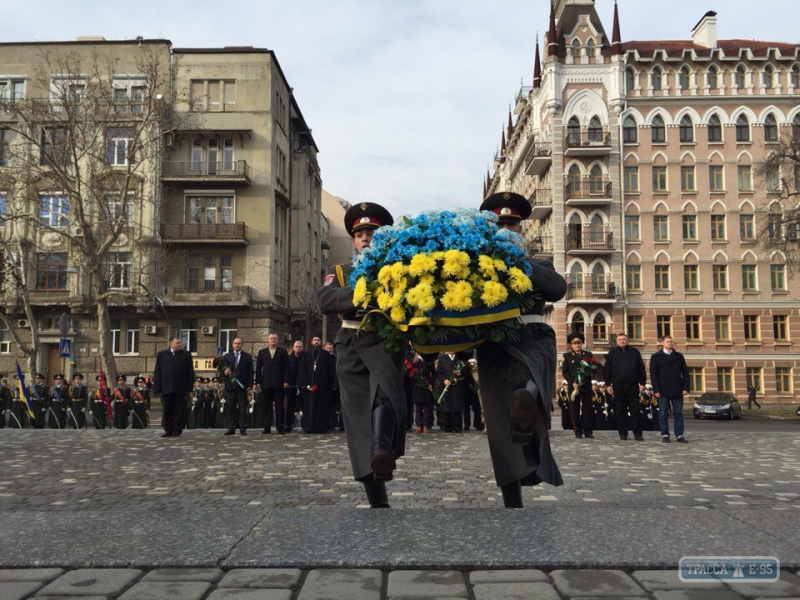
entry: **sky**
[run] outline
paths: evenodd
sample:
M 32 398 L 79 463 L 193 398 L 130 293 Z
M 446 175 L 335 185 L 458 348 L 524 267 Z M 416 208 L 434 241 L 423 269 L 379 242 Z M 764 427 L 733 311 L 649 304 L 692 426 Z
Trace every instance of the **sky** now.
M 549 0 L 220 0 L 140 0 L 131 4 L 81 0 L 6 2 L 0 27 L 0 42 L 72 40 L 81 35 L 102 35 L 107 39 L 166 38 L 176 47 L 256 46 L 274 50 L 318 146 L 324 189 L 352 203 L 371 201 L 383 204 L 395 215 L 453 206 L 477 206 L 481 202 L 482 186 L 508 119 L 508 111 L 521 86 L 531 86 L 537 33 L 541 42 L 548 28 Z M 795 18 L 798 0 L 619 0 L 622 39 L 690 39 L 690 31 L 708 9 L 718 11 L 718 37 L 799 42 Z M 598 13 L 610 37 L 614 0 L 595 0 Z

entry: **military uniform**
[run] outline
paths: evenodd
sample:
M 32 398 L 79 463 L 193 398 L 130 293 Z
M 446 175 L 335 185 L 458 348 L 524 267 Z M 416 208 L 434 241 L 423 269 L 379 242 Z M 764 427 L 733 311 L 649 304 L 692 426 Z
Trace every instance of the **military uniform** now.
M 609 429 L 608 422 L 608 407 L 606 403 L 605 386 L 600 384 L 594 392 L 593 402 L 594 410 L 594 430 L 605 430 Z
M 206 394 L 204 384 L 204 379 L 201 377 L 196 377 L 194 387 L 189 394 L 189 405 L 190 409 L 189 416 L 187 423 L 187 428 L 192 429 L 198 429 L 205 428 L 206 424 L 206 412 L 205 408 Z
M 125 384 L 125 378 L 119 375 L 116 380 L 117 386 L 114 390 L 111 397 L 113 412 L 114 428 L 119 429 L 127 429 L 128 425 L 131 403 L 130 394 L 130 390 Z
M 210 426 L 219 429 L 227 429 L 228 427 L 227 413 L 226 412 L 227 402 L 218 378 L 215 377 L 211 379 L 213 387 L 212 392 L 213 418 L 210 422 Z
M 247 418 L 248 428 L 264 429 L 264 415 L 263 394 L 262 390 L 254 388 L 249 389 L 248 396 Z
M 149 428 L 150 391 L 145 384 L 145 378 L 139 377 L 136 381 L 136 387 L 131 392 L 131 423 L 133 429 L 142 429 Z
M 592 402 L 591 373 L 593 372 L 594 358 L 592 353 L 581 349 L 577 351 L 571 350 L 562 356 L 562 376 L 567 380 L 571 395 L 571 406 L 573 418 L 575 425 L 575 435 L 579 438 L 585 435 L 588 439 L 593 437 L 592 429 L 593 419 Z M 573 384 L 577 382 L 582 360 L 590 364 L 590 374 L 584 374 L 576 394 Z M 571 333 L 567 339 L 568 344 L 573 340 L 585 341 L 582 333 Z
M 23 429 L 30 427 L 30 415 L 27 404 L 24 398 L 20 397 L 19 382 L 17 381 L 15 386 L 11 387 L 11 407 L 8 413 L 8 428 Z
M 63 429 L 67 427 L 67 407 L 69 400 L 69 389 L 64 383 L 64 376 L 59 374 L 54 377 L 56 384 L 52 387 L 50 396 L 51 398 L 50 406 L 47 413 L 47 424 L 49 428 L 58 429 Z
M 90 403 L 90 413 L 95 429 L 104 429 L 109 426 L 107 405 L 101 394 L 100 379 L 99 375 L 95 378 L 98 383 L 98 387 L 93 388 L 91 392 Z M 104 389 L 106 397 L 110 403 L 112 398 L 111 390 L 106 386 Z
M 12 396 L 11 390 L 8 386 L 8 382 L 4 375 L 0 375 L 1 382 L 0 385 L 0 428 L 5 428 L 6 424 L 6 420 L 11 408 Z
M 563 430 L 574 430 L 574 426 L 571 419 L 570 406 L 570 394 L 566 386 L 566 382 L 558 392 L 558 403 L 561 413 L 561 425 Z
M 35 378 L 35 383 L 30 389 L 30 394 L 32 409 L 34 414 L 31 424 L 33 428 L 40 429 L 44 428 L 46 424 L 47 414 L 51 402 L 49 390 L 46 383 L 46 377 L 42 374 L 37 374 Z
M 89 393 L 87 388 L 83 383 L 83 375 L 77 372 L 73 377 L 73 383 L 69 389 L 69 401 L 67 409 L 67 414 L 68 426 L 77 429 L 83 429 L 87 427 L 86 418 L 86 413 Z

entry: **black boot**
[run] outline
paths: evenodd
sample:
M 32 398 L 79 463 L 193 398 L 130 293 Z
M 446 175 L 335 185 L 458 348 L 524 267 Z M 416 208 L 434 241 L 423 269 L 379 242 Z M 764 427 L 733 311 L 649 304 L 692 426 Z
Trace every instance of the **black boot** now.
M 519 481 L 517 481 L 501 486 L 501 490 L 505 508 L 523 508 L 521 492 L 521 485 Z
M 528 381 L 525 388 L 521 388 L 514 391 L 512 395 L 512 401 L 510 409 L 510 416 L 512 439 L 513 443 L 526 444 L 532 442 L 534 429 L 536 422 L 542 418 L 542 413 L 539 407 L 538 399 L 539 393 L 538 389 L 534 382 Z
M 371 508 L 390 508 L 385 484 L 383 481 L 377 481 L 370 477 L 370 478 L 364 480 L 363 482 L 368 500 Z
M 396 467 L 396 460 L 392 449 L 395 432 L 396 420 L 395 412 L 392 406 L 388 404 L 379 404 L 372 410 L 372 432 L 373 438 L 371 464 L 376 481 L 383 482 L 391 480 L 393 476 L 393 472 Z

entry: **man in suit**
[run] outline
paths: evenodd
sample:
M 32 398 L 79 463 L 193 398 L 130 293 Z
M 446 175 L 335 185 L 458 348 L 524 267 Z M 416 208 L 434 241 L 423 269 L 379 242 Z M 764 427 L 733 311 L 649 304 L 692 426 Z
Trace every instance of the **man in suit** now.
M 650 363 L 650 377 L 655 395 L 658 400 L 659 420 L 662 442 L 670 442 L 668 423 L 668 408 L 671 407 L 674 420 L 674 431 L 677 443 L 689 443 L 684 434 L 683 404 L 685 396 L 689 395 L 689 371 L 684 356 L 674 349 L 674 339 L 669 335 L 664 335 L 661 341 L 662 349 L 651 356 Z
M 225 383 L 225 393 L 228 411 L 228 429 L 224 435 L 233 435 L 238 427 L 242 436 L 246 435 L 248 399 L 248 392 L 253 384 L 254 376 L 252 356 L 242 350 L 243 342 L 241 338 L 235 338 L 232 344 L 233 351 L 225 355 L 228 366 L 223 372 Z
M 160 437 L 180 437 L 186 421 L 186 395 L 193 387 L 195 377 L 191 352 L 181 349 L 181 340 L 177 337 L 172 337 L 169 342 L 169 348 L 158 353 L 153 378 L 152 394 L 161 396 L 163 410 L 162 423 L 165 433 Z
M 256 364 L 255 381 L 256 387 L 262 390 L 264 418 L 263 434 L 270 434 L 274 410 L 276 430 L 279 434 L 283 434 L 285 429 L 284 390 L 287 384 L 287 350 L 278 346 L 278 335 L 271 332 L 268 336 L 268 346 L 258 352 Z

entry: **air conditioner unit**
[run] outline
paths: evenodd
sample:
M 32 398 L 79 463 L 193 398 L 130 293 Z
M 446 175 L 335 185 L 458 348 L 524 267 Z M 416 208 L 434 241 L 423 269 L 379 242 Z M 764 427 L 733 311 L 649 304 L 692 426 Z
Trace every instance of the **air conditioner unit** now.
M 174 147 L 175 139 L 173 132 L 169 132 L 164 134 L 164 142 L 165 148 L 170 149 Z
M 145 333 L 149 335 L 155 335 L 157 332 L 157 326 L 155 325 L 147 325 L 149 326 L 145 326 Z
M 212 326 L 203 326 L 201 329 L 203 335 L 213 335 L 215 330 L 216 329 Z
M 25 319 L 19 319 L 17 323 L 18 327 L 27 327 L 28 325 L 28 321 Z
M 74 237 L 83 237 L 84 235 L 83 229 L 79 226 L 75 226 L 74 225 L 73 232 Z

